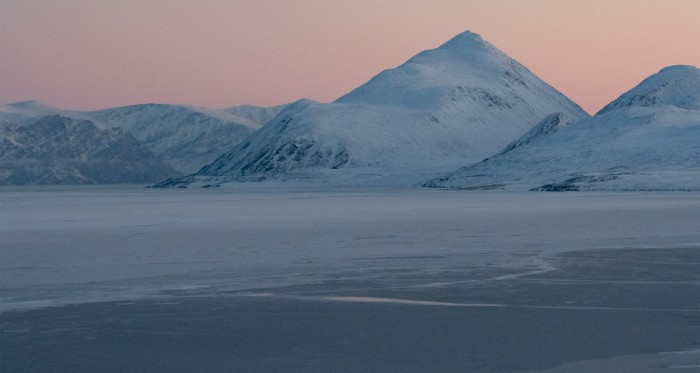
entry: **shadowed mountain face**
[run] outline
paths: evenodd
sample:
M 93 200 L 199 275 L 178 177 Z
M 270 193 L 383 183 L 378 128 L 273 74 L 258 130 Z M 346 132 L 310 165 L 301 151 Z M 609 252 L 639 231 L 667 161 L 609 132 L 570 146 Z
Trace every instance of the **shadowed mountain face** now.
M 6 123 L 0 124 L 0 185 L 98 184 L 123 183 L 147 183 L 178 175 L 176 171 L 163 162 L 130 134 L 118 129 L 100 129 L 91 121 L 73 119 L 56 115 L 44 117 L 29 125 Z
M 650 77 L 608 105 L 592 118 L 577 121 L 562 114 L 550 117 L 495 156 L 429 182 L 427 186 L 438 187 L 480 189 L 501 188 L 519 190 L 571 191 L 576 190 L 700 190 L 700 87 L 700 70 L 691 66 L 671 66 Z
M 412 185 L 432 175 L 491 155 L 519 137 L 546 116 L 554 112 L 562 112 L 573 118 L 580 119 L 588 117 L 577 105 L 476 34 L 464 32 L 436 49 L 422 52 L 397 68 L 385 71 L 330 105 L 303 100 L 291 105 L 257 132 L 196 174 L 166 184 L 216 184 L 234 181 L 255 181 L 273 179 L 319 182 L 343 185 L 382 185 L 387 184 Z
M 222 111 L 174 105 L 146 104 L 121 107 L 86 113 L 94 121 L 110 126 L 115 126 L 123 129 L 131 134 L 172 167 L 183 173 L 195 172 L 247 137 L 263 124 L 251 119 Z M 240 115 L 249 115 L 257 119 L 266 119 L 264 108 L 252 108 L 248 111 L 244 111 Z
M 89 112 L 79 112 L 55 108 L 38 101 L 28 101 L 10 104 L 0 105 L 0 121 L 23 126 L 29 126 L 44 116 L 55 115 L 93 122 L 97 128 L 108 132 L 117 128 L 130 135 L 166 164 L 168 168 L 176 171 L 167 174 L 171 176 L 195 172 L 244 139 L 283 109 L 284 105 L 275 107 L 240 106 L 217 110 L 179 105 L 148 104 L 119 107 Z M 127 165 L 132 169 L 137 169 L 140 165 Z M 21 174 L 26 172 L 18 170 Z

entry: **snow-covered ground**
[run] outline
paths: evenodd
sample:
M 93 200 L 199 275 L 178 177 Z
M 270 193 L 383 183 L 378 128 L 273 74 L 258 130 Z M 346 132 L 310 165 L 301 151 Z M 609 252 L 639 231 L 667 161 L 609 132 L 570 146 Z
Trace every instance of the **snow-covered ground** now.
M 61 371 L 188 370 L 201 359 L 207 371 L 230 371 L 231 363 L 246 371 L 377 371 L 421 371 L 433 367 L 441 371 L 496 371 L 538 369 L 615 371 L 638 364 L 663 371 L 697 371 L 697 352 L 667 353 L 698 349 L 700 265 L 700 195 L 694 193 L 539 193 L 491 191 L 474 192 L 421 189 L 289 189 L 281 185 L 242 184 L 232 189 L 147 189 L 131 187 L 0 188 L 0 311 L 4 370 Z M 85 353 L 75 360 L 70 353 Z

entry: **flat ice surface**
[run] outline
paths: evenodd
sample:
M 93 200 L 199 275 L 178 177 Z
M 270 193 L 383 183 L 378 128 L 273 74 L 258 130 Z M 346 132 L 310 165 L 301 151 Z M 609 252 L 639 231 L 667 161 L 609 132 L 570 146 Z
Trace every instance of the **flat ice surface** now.
M 203 368 L 207 371 L 287 371 L 509 371 L 625 371 L 700 371 L 700 212 L 700 193 L 532 193 L 453 191 L 417 189 L 287 189 L 251 184 L 229 189 L 147 189 L 126 187 L 0 188 L 0 320 L 2 324 L 0 371 L 189 371 Z

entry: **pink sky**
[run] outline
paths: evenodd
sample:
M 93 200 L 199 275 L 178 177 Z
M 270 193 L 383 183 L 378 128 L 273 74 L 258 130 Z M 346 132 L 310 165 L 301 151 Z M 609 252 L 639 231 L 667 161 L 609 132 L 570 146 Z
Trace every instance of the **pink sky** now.
M 65 0 L 0 0 L 0 103 L 37 99 L 58 107 L 85 110 L 148 102 L 185 104 L 220 107 L 244 104 L 271 105 L 286 103 L 303 97 L 328 102 L 353 89 L 384 69 L 397 66 L 421 50 L 434 48 L 466 29 L 476 32 L 592 113 L 666 65 L 685 64 L 700 66 L 700 0 L 288 0 Z

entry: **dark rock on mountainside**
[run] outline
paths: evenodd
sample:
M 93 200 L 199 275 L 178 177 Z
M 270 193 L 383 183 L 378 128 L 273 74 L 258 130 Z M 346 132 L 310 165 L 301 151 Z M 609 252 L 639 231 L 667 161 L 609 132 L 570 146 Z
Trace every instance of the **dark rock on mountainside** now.
M 12 123 L 4 123 L 0 125 L 0 185 L 96 184 L 150 183 L 180 174 L 164 163 L 130 134 L 119 129 L 100 129 L 91 121 L 73 119 L 55 115 L 44 117 L 29 125 L 20 125 Z

